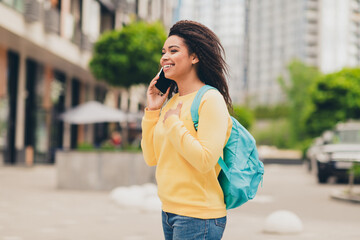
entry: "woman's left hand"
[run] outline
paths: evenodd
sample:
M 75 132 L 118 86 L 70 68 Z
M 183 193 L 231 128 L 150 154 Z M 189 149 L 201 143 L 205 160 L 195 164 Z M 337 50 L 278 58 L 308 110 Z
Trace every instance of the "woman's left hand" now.
M 172 115 L 178 115 L 176 116 L 180 117 L 181 108 L 182 106 L 182 102 L 180 102 L 175 109 L 171 109 L 167 111 L 164 117 L 163 123 L 164 122 L 165 122 L 167 118 L 171 116 Z

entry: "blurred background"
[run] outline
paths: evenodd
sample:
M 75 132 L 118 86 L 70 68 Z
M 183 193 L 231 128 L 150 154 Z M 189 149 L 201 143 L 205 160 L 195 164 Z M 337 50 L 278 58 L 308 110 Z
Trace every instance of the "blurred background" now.
M 158 70 L 159 50 L 171 25 L 179 19 L 192 19 L 200 22 L 211 28 L 220 38 L 224 46 L 229 67 L 229 86 L 234 105 L 234 113 L 255 136 L 259 145 L 271 145 L 280 148 L 306 149 L 312 138 L 333 127 L 337 122 L 360 117 L 359 91 L 351 86 L 359 85 L 357 68 L 360 62 L 360 26 L 359 1 L 321 1 L 311 0 L 283 1 L 229 1 L 206 0 L 201 1 L 173 0 L 89 0 L 85 1 L 67 0 L 1 0 L 1 21 L 0 131 L 1 161 L 5 163 L 54 163 L 56 149 L 74 149 L 93 146 L 100 147 L 111 137 L 112 132 L 117 131 L 124 135 L 124 143 L 138 145 L 141 130 L 139 123 L 146 101 L 145 94 L 146 84 Z M 94 99 L 107 106 L 135 114 L 131 121 L 102 120 L 89 123 L 66 121 L 58 117 L 65 111 Z M 156 36 L 136 33 L 152 27 Z M 340 79 L 346 74 L 353 76 L 354 80 Z M 342 68 L 355 68 L 346 72 L 341 73 Z M 143 26 L 135 25 L 142 20 Z M 340 71 L 338 76 L 330 75 Z M 140 49 L 135 53 L 132 48 Z M 349 92 L 346 97 L 342 92 Z
M 352 186 L 359 178 L 360 141 L 360 0 L 354 0 L 184 0 L 0 0 L 0 165 L 4 168 L 16 166 L 24 167 L 48 166 L 56 168 L 57 180 L 53 183 L 55 187 L 62 189 L 110 190 L 117 186 L 154 182 L 154 169 L 144 166 L 140 148 L 141 132 L 141 119 L 146 103 L 146 86 L 158 71 L 162 45 L 172 24 L 179 20 L 189 19 L 201 22 L 217 33 L 224 47 L 229 70 L 228 80 L 230 92 L 234 105 L 233 114 L 254 136 L 257 141 L 260 156 L 264 163 L 287 163 L 304 166 L 312 173 L 311 177 L 320 183 L 326 183 L 334 177 L 346 180 Z
M 122 145 L 138 147 L 139 143 L 141 115 L 146 103 L 145 93 L 146 84 L 158 70 L 159 51 L 172 24 L 181 19 L 190 19 L 198 21 L 209 27 L 219 36 L 226 51 L 226 59 L 229 66 L 229 86 L 234 105 L 234 114 L 254 135 L 259 145 L 269 145 L 287 149 L 297 149 L 304 152 L 312 140 L 326 130 L 332 129 L 337 122 L 360 118 L 358 81 L 359 73 L 357 68 L 360 62 L 360 26 L 359 1 L 354 0 L 338 1 L 334 0 L 260 1 L 203 0 L 199 1 L 175 0 L 30 0 L 1 0 L 0 5 L 1 12 L 0 39 L 1 74 L 0 79 L 0 161 L 7 164 L 28 163 L 55 163 L 55 150 L 63 150 L 111 147 L 108 142 L 113 132 L 121 133 Z M 72 120 L 61 119 L 61 114 L 72 108 L 90 101 L 96 101 L 106 106 L 133 114 L 131 119 L 118 121 L 111 119 L 76 122 Z

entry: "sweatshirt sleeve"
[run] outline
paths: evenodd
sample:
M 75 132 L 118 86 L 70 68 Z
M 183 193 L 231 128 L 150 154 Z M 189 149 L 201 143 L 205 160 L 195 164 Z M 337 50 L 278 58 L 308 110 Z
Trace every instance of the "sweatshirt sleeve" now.
M 223 153 L 223 148 L 225 144 L 228 132 L 229 116 L 226 104 L 222 96 L 218 91 L 210 90 L 204 95 L 199 108 L 199 124 L 196 138 L 192 136 L 178 116 L 174 115 L 170 116 L 165 122 L 165 126 L 168 137 L 179 154 L 183 157 L 196 169 L 200 172 L 205 173 L 211 170 L 216 164 L 219 158 Z
M 157 122 L 159 120 L 160 110 L 152 111 L 145 109 L 145 113 L 143 118 L 142 121 L 142 135 L 141 146 L 143 153 L 144 159 L 147 165 L 152 166 L 156 166 L 157 162 L 155 155 L 153 138 L 154 134 L 154 130 Z

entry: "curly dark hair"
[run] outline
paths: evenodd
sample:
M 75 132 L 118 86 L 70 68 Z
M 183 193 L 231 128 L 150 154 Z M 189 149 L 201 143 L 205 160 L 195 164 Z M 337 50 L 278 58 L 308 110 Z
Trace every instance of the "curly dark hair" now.
M 202 24 L 194 21 L 186 20 L 180 20 L 171 27 L 168 37 L 175 35 L 182 38 L 187 46 L 189 54 L 195 53 L 199 60 L 197 68 L 197 74 L 201 81 L 206 84 L 215 87 L 222 95 L 229 109 L 232 109 L 232 102 L 229 93 L 228 85 L 225 77 L 228 73 L 228 67 L 223 57 L 225 53 L 224 49 L 215 33 Z M 173 84 L 170 90 L 172 92 L 177 90 L 176 84 Z

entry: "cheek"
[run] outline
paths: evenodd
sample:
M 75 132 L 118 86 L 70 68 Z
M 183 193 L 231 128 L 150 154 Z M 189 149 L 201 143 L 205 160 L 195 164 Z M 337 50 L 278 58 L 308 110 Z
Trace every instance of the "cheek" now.
M 175 56 L 174 56 L 173 60 L 176 61 L 177 64 L 186 65 L 191 65 L 191 60 L 188 55 L 184 54 L 179 55 Z

